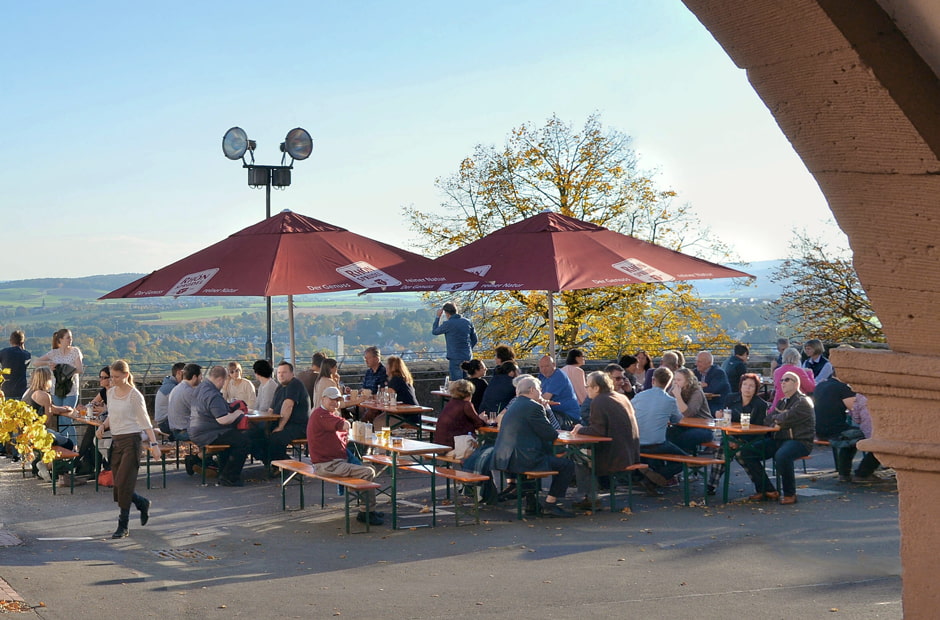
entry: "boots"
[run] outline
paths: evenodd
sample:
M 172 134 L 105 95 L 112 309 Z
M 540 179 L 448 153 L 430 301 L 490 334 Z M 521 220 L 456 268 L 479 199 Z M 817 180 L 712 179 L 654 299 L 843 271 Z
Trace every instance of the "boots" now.
M 112 535 L 112 539 L 120 539 L 128 536 L 129 510 L 121 510 L 119 517 L 118 526 L 114 533 Z
M 140 522 L 143 527 L 149 522 L 149 510 L 152 502 L 146 498 L 134 493 L 132 500 L 133 504 L 140 511 Z

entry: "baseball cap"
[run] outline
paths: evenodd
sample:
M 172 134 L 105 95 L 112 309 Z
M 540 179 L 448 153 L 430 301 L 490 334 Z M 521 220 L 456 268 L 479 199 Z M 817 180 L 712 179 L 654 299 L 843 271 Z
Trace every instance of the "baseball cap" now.
M 332 399 L 341 399 L 342 395 L 337 387 L 330 386 L 326 388 L 323 392 L 322 396 Z

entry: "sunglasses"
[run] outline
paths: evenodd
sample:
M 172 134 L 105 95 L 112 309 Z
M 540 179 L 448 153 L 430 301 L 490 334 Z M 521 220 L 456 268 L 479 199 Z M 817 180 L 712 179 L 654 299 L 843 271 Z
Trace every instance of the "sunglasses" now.
M 787 382 L 791 382 L 796 381 L 792 378 L 783 378 L 782 380 L 781 378 L 781 383 Z

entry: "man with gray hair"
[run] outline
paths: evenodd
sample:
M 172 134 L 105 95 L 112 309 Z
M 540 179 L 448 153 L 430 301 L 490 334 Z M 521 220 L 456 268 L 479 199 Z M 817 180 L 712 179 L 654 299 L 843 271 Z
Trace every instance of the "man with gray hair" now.
M 570 460 L 554 456 L 553 443 L 558 436 L 558 432 L 550 424 L 540 403 L 542 386 L 539 380 L 533 377 L 522 377 L 516 384 L 517 398 L 512 401 L 504 414 L 494 449 L 494 468 L 512 474 L 518 474 L 528 471 L 558 471 L 553 478 L 543 509 L 544 514 L 551 517 L 570 518 L 575 515 L 560 506 L 559 500 L 563 499 L 574 474 L 574 465 Z M 535 496 L 527 494 L 527 511 L 536 511 L 535 501 Z
M 708 351 L 700 351 L 696 357 L 694 374 L 701 383 L 701 387 L 705 394 L 710 412 L 714 415 L 718 410 L 722 409 L 727 398 L 731 391 L 731 387 L 726 374 L 722 369 L 714 364 L 713 355 Z

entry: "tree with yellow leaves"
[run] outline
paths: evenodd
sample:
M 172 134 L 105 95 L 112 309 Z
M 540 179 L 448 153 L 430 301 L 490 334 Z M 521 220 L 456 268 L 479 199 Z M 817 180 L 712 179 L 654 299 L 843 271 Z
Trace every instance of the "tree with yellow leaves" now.
M 52 450 L 53 438 L 45 427 L 46 417 L 39 414 L 25 402 L 6 398 L 0 393 L 0 445 L 6 445 L 11 444 L 24 458 L 37 450 L 42 454 L 43 462 L 51 463 L 55 454 Z M 0 373 L 0 384 L 2 384 L 4 375 L 9 373 L 9 369 L 2 369 Z
M 413 229 L 420 234 L 420 247 L 430 255 L 440 255 L 476 240 L 504 226 L 548 209 L 679 251 L 705 250 L 712 256 L 726 257 L 727 249 L 711 237 L 694 216 L 689 205 L 675 203 L 675 191 L 658 189 L 651 178 L 641 172 L 628 135 L 603 127 L 598 114 L 592 114 L 579 131 L 552 116 L 541 129 L 523 125 L 511 131 L 504 147 L 478 145 L 454 175 L 435 181 L 444 198 L 439 212 L 423 212 L 411 207 L 405 210 Z M 667 348 L 680 348 L 690 341 L 711 345 L 730 342 L 718 325 L 718 315 L 704 309 L 691 284 L 670 282 L 559 292 L 555 315 L 556 337 L 560 349 L 583 348 L 595 357 L 612 357 L 641 348 L 657 351 Z M 463 293 L 462 309 L 471 314 L 484 343 L 510 342 L 521 356 L 546 346 L 547 299 L 544 292 L 475 292 Z

